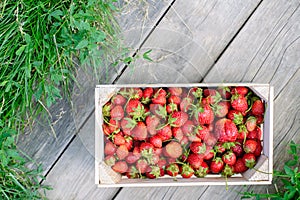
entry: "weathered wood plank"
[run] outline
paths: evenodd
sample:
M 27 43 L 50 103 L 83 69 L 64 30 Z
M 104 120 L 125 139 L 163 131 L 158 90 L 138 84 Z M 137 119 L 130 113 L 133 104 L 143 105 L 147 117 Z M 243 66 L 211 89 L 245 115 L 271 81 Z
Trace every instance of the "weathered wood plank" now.
M 49 128 L 48 123 L 43 121 L 43 117 L 41 117 L 41 121 L 37 122 L 32 129 L 25 134 L 19 137 L 18 147 L 35 159 L 44 166 L 44 174 L 46 174 L 61 153 L 62 153 L 66 146 L 91 114 L 94 108 L 94 88 L 97 82 L 90 74 L 81 70 L 77 72 L 78 82 L 81 84 L 79 88 L 75 87 L 72 95 L 72 107 L 67 100 L 62 100 L 50 108 L 50 112 L 54 118 L 49 122 L 53 124 L 53 129 Z M 134 34 L 138 35 L 138 39 L 133 40 L 124 36 L 125 45 L 132 45 L 131 48 L 134 49 L 138 48 L 139 46 L 150 31 L 150 27 L 154 27 L 160 17 L 168 7 L 171 1 L 169 0 L 162 0 L 146 2 L 137 1 L 126 2 L 126 1 L 120 3 L 124 8 L 118 17 L 121 29 L 125 31 L 128 30 L 135 30 Z M 100 67 L 103 76 L 101 80 L 112 83 L 124 65 L 121 65 L 116 68 L 105 66 Z M 52 135 L 54 130 L 56 137 Z M 131 37 L 135 38 L 133 34 Z M 134 20 L 131 18 L 137 18 Z
M 162 82 L 166 83 L 183 82 L 199 82 L 206 74 L 215 61 L 251 13 L 256 7 L 259 1 L 242 1 L 238 0 L 232 1 L 214 1 L 191 1 L 187 5 L 185 1 L 176 1 L 166 16 L 144 44 L 142 49 L 152 49 L 151 55 L 155 62 L 150 63 L 142 61 L 135 63 L 131 68 L 127 69 L 117 83 L 149 83 Z

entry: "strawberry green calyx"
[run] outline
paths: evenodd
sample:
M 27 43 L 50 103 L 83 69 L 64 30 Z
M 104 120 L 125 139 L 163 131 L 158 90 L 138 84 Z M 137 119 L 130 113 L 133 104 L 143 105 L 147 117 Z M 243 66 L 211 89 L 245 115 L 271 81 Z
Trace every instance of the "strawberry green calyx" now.
M 182 170 L 181 175 L 182 173 L 183 178 L 187 178 L 191 177 L 194 173 L 194 172 L 193 168 L 189 165 L 187 164 L 183 164 L 182 166 Z
M 168 174 L 172 176 L 176 176 L 179 172 L 179 168 L 177 164 L 173 163 L 169 165 L 166 169 L 167 172 L 168 170 Z
M 236 145 L 235 142 L 225 142 L 221 145 L 227 150 L 229 150 Z
M 226 164 L 221 174 L 222 174 L 223 177 L 229 177 L 233 175 L 234 174 L 233 169 L 233 167 Z
M 208 168 L 200 166 L 199 169 L 198 168 L 195 172 L 195 174 L 198 178 L 202 178 L 206 176 L 208 172 Z
M 160 177 L 161 173 L 161 169 L 157 166 L 153 166 L 155 165 L 151 166 L 150 165 L 151 171 L 148 173 L 154 176 L 156 178 Z
M 162 106 L 163 105 L 158 105 L 158 110 L 155 111 L 155 113 L 163 119 L 165 119 L 166 118 L 168 114 L 166 110 L 166 105 Z
M 235 113 L 233 114 L 234 116 L 233 122 L 237 125 L 244 123 L 243 122 L 243 117 L 242 113 L 237 114 Z
M 107 104 L 103 106 L 102 111 L 102 115 L 105 117 L 110 117 L 111 105 L 109 104 Z
M 126 123 L 125 128 L 127 128 L 131 130 L 137 125 L 137 124 L 136 120 L 126 117 L 123 119 L 127 121 L 127 125 Z
M 150 114 L 149 112 L 145 112 L 145 109 L 143 105 L 138 105 L 137 108 L 133 108 L 133 112 L 130 113 L 131 117 L 132 115 L 133 120 L 140 121 L 144 121 L 146 117 L 146 116 Z
M 149 97 L 143 98 L 145 97 L 143 97 L 142 96 L 141 103 L 145 104 L 149 104 L 151 100 Z
M 196 97 L 194 98 L 196 98 L 201 102 L 203 95 L 203 89 L 201 88 L 197 88 L 196 90 L 191 93 Z

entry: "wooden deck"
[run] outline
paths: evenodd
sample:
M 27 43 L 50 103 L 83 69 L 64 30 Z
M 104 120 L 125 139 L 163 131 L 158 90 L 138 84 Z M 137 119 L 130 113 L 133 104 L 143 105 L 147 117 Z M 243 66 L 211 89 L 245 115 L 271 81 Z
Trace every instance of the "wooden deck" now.
M 296 142 L 300 142 L 300 73 L 300 0 L 233 0 L 227 1 L 207 0 L 197 1 L 175 0 L 137 0 L 123 1 L 122 10 L 118 17 L 127 45 L 132 47 L 132 53 L 141 52 L 152 49 L 151 56 L 155 62 L 148 62 L 139 58 L 132 66 L 119 66 L 108 71 L 103 68 L 103 76 L 106 83 L 162 83 L 217 82 L 243 82 L 270 83 L 275 89 L 274 103 L 275 107 L 274 118 L 274 169 L 280 169 L 287 158 L 286 150 L 288 142 L 292 139 Z M 245 187 L 241 186 L 230 186 L 228 191 L 222 186 L 184 187 L 119 188 L 111 188 L 99 189 L 94 183 L 94 89 L 96 81 L 84 74 L 79 72 L 78 77 L 82 84 L 82 88 L 74 88 L 73 101 L 73 106 L 63 100 L 52 107 L 54 136 L 51 129 L 37 123 L 29 133 L 19 138 L 19 147 L 43 165 L 46 178 L 42 183 L 53 186 L 53 190 L 47 192 L 48 199 L 80 199 L 128 199 L 132 200 L 153 199 L 240 199 L 239 191 L 251 190 L 266 192 L 266 187 L 258 186 Z

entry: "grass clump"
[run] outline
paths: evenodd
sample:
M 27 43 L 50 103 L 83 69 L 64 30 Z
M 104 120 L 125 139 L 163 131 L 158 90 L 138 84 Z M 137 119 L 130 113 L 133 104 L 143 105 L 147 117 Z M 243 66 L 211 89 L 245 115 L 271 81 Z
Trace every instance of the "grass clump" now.
M 76 82 L 75 73 L 79 67 L 92 66 L 94 74 L 99 74 L 97 66 L 106 66 L 113 61 L 114 54 L 119 51 L 120 47 L 118 36 L 118 26 L 113 17 L 113 13 L 116 9 L 113 0 L 21 0 L 11 1 L 5 0 L 0 2 L 0 195 L 1 199 L 39 199 L 43 197 L 38 191 L 41 187 L 37 178 L 43 177 L 41 166 L 31 169 L 24 167 L 31 161 L 18 150 L 16 144 L 16 137 L 40 114 L 45 112 L 58 98 L 69 97 L 72 84 Z

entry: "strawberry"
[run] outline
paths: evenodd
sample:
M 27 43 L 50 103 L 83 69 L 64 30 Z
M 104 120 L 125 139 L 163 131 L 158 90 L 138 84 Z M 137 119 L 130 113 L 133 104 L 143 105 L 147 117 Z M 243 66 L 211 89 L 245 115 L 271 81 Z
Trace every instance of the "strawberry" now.
M 201 140 L 197 135 L 193 134 L 192 134 L 188 136 L 188 140 L 192 142 L 201 142 Z
M 155 147 L 160 148 L 162 147 L 162 141 L 161 137 L 157 136 L 159 135 L 155 135 L 153 136 L 149 139 L 149 140 L 151 144 Z
M 157 96 L 161 95 L 162 96 L 166 97 L 167 93 L 165 89 L 161 88 L 156 88 L 154 91 L 154 97 Z
M 145 140 L 147 137 L 147 128 L 145 124 L 144 123 L 144 122 L 139 121 L 135 127 L 132 131 L 132 135 L 135 140 Z
M 179 167 L 178 164 L 174 163 L 170 164 L 166 167 L 166 173 L 170 176 L 174 177 L 178 175 L 179 171 Z
M 118 94 L 114 96 L 113 96 L 111 100 L 111 103 L 115 105 L 120 105 L 121 106 L 125 105 L 126 101 L 126 98 L 119 94 Z
M 140 172 L 138 173 L 142 173 L 140 174 L 147 172 L 148 170 L 147 171 L 148 165 L 148 164 L 146 160 L 144 159 L 139 159 L 136 163 L 136 169 Z
M 143 94 L 143 92 L 141 88 L 121 88 L 119 92 L 119 94 L 120 94 L 128 99 L 136 99 L 138 100 L 142 98 Z
M 232 95 L 231 100 L 231 104 L 232 108 L 236 110 L 241 112 L 245 112 L 248 108 L 248 105 L 246 97 L 242 96 L 244 95 L 234 94 L 236 95 Z
M 197 125 L 195 129 L 197 137 L 198 137 L 202 140 L 204 140 L 207 135 L 209 135 L 209 130 L 206 126 L 202 125 Z
M 186 112 L 189 110 L 192 104 L 192 98 L 188 97 L 184 97 L 186 98 L 183 98 L 180 104 L 180 110 Z
M 199 142 L 193 142 L 189 145 L 191 146 L 189 147 L 192 152 L 196 154 L 204 154 L 206 151 L 206 147 L 205 143 Z
M 126 109 L 125 108 L 127 115 L 128 113 L 131 117 L 133 114 L 134 110 L 136 110 L 138 108 L 143 108 L 143 106 L 141 102 L 137 99 L 130 99 L 127 104 Z
M 172 113 L 169 117 L 169 120 L 168 118 L 171 127 L 180 127 L 182 126 L 187 122 L 188 118 L 188 114 L 182 111 L 176 111 Z
M 109 126 L 108 127 L 111 133 L 114 132 L 115 132 L 115 133 L 120 131 L 120 122 L 116 120 L 111 118 L 109 121 Z
M 180 157 L 182 154 L 183 150 L 181 146 L 178 142 L 172 141 L 168 143 L 165 148 L 166 148 L 166 152 L 168 156 L 169 154 L 169 157 L 174 158 L 175 158 L 175 159 Z
M 210 165 L 210 169 L 212 173 L 220 173 L 222 171 L 224 167 L 224 163 L 220 157 L 217 157 L 213 159 Z
M 234 170 L 233 166 L 226 164 L 224 168 L 221 173 L 223 177 L 229 177 L 233 175 L 234 174 Z
M 245 172 L 248 168 L 248 166 L 247 168 L 243 160 L 241 159 L 243 158 L 238 158 L 236 162 L 233 166 L 233 169 L 234 173 L 241 173 Z
M 139 149 L 140 147 L 140 151 L 141 153 L 146 150 L 152 149 L 153 152 L 154 146 L 154 145 L 150 143 L 146 142 L 142 142 L 144 143 L 141 143 Z
M 254 101 L 252 105 L 252 114 L 256 116 L 261 115 L 263 115 L 265 111 L 264 103 L 259 99 L 258 99 Z
M 160 177 L 164 175 L 164 173 L 163 169 L 158 167 L 159 166 L 149 166 L 146 173 L 146 177 L 150 179 L 154 179 Z
M 135 146 L 133 149 L 132 154 L 139 159 L 140 159 L 141 155 L 139 146 Z
M 120 131 L 119 133 L 114 135 L 113 138 L 113 140 L 114 144 L 119 146 L 120 145 L 126 144 L 125 143 L 125 139 L 123 135 L 122 135 Z
M 228 115 L 227 113 L 227 118 L 231 120 L 237 125 L 242 124 L 243 122 L 243 116 L 241 112 L 236 110 L 229 110 Z
M 172 87 L 168 88 L 169 93 L 172 95 L 177 96 L 181 96 L 182 92 L 183 92 L 182 88 L 178 87 Z
M 200 155 L 195 153 L 193 153 L 189 155 L 187 159 L 187 161 L 194 170 L 199 169 L 199 168 L 201 165 L 203 161 L 203 156 Z
M 196 177 L 201 178 L 205 177 L 209 172 L 209 168 L 208 164 L 204 161 L 203 161 L 200 166 L 195 172 Z
M 140 178 L 140 176 L 139 172 L 135 166 L 133 165 L 131 165 L 126 173 L 126 175 L 129 179 L 133 179 Z
M 153 115 L 148 115 L 150 116 L 147 116 L 145 121 L 147 126 L 147 129 L 150 135 L 155 135 L 156 133 L 156 129 L 160 122 L 160 120 L 157 116 Z
M 192 167 L 191 166 L 187 164 L 183 164 L 180 168 L 180 173 L 183 178 L 189 178 L 194 175 L 194 171 Z
M 159 130 L 157 130 L 157 134 L 160 138 L 161 136 L 162 141 L 164 142 L 172 138 L 172 131 L 170 125 L 168 125 L 164 127 Z
M 215 153 L 212 147 L 210 146 L 205 146 L 207 147 L 203 157 L 204 160 L 211 160 L 215 155 Z
M 237 139 L 238 133 L 238 131 L 236 125 L 230 120 L 226 118 L 222 118 L 217 121 L 215 125 L 215 134 L 218 139 L 219 142 L 233 142 Z
M 180 144 L 183 145 L 187 145 L 189 142 L 189 138 L 187 136 L 183 135 L 182 139 L 180 140 Z
M 170 103 L 166 105 L 166 110 L 168 114 L 170 114 L 174 112 L 174 111 L 178 111 L 178 106 L 177 105 L 173 103 Z
M 132 164 L 136 162 L 139 158 L 136 156 L 131 152 L 130 151 L 128 155 L 125 159 L 125 160 L 128 164 Z
M 191 89 L 188 91 L 192 93 L 192 97 L 196 99 L 200 102 L 201 102 L 201 100 L 203 97 L 203 89 L 201 88 L 195 87 Z
M 257 144 L 257 146 L 254 152 L 253 153 L 256 157 L 260 156 L 262 151 L 262 145 L 260 141 L 258 141 Z
M 151 104 L 149 105 L 150 109 L 150 112 L 155 115 L 161 119 L 165 119 L 166 118 L 168 113 L 167 114 L 166 106 L 163 106 L 159 104 Z
M 171 95 L 168 99 L 168 103 L 172 103 L 178 105 L 180 105 L 181 101 L 181 98 L 179 96 Z
M 111 166 L 115 165 L 116 161 L 116 159 L 113 155 L 109 155 L 104 158 L 104 162 L 109 166 Z
M 231 94 L 233 95 L 237 94 L 245 96 L 248 92 L 248 88 L 243 86 L 238 86 L 236 87 L 231 89 Z
M 221 154 L 225 152 L 226 150 L 222 143 L 218 143 L 214 146 L 214 150 L 216 153 L 220 153 Z
M 213 89 L 204 89 L 203 92 L 204 96 L 207 98 L 207 102 L 210 104 L 216 104 L 222 100 L 222 98 L 220 94 L 217 90 Z
M 248 139 L 247 139 L 244 144 L 243 147 L 244 151 L 247 153 L 254 153 L 258 145 L 256 140 Z
M 244 139 L 248 136 L 248 131 L 245 125 L 243 124 L 242 124 L 238 126 L 238 134 L 237 139 L 245 140 Z
M 254 154 L 252 153 L 246 153 L 242 158 L 243 163 L 244 161 L 245 166 L 249 168 L 253 168 L 255 166 L 256 162 L 256 158 Z
M 158 162 L 157 161 L 157 166 L 161 168 L 164 168 L 167 164 L 167 162 L 165 158 L 161 157 L 160 158 Z
M 126 135 L 125 137 L 124 135 L 125 143 L 126 144 L 124 144 L 130 152 L 131 148 L 132 150 L 133 144 L 133 138 L 130 136 Z
M 181 128 L 177 127 L 174 127 L 170 130 L 172 130 L 172 136 L 179 141 L 181 141 L 184 135 L 183 136 L 183 132 Z
M 234 165 L 236 161 L 236 156 L 233 152 L 229 151 L 227 152 L 224 154 L 223 153 L 222 160 L 223 160 L 225 164 L 230 165 Z
M 257 126 L 254 130 L 249 132 L 247 136 L 247 139 L 253 139 L 260 140 L 262 135 L 262 133 L 260 127 Z
M 103 133 L 107 136 L 109 136 L 112 132 L 108 124 L 103 123 L 102 126 Z
M 122 130 L 125 133 L 123 134 L 130 135 L 131 135 L 131 131 L 137 124 L 137 122 L 129 117 L 124 117 L 121 121 L 120 125 Z
M 212 123 L 214 119 L 214 115 L 213 111 L 209 105 L 203 105 L 203 110 L 200 110 L 200 112 L 198 112 L 198 120 L 201 125 L 210 124 Z
M 116 151 L 117 157 L 121 160 L 125 159 L 128 155 L 129 153 L 128 149 L 127 149 L 126 145 L 122 144 L 124 145 L 120 145 L 117 149 Z
M 230 104 L 228 102 L 222 101 L 218 103 L 213 105 L 213 109 L 216 116 L 217 117 L 221 118 L 226 116 L 229 110 L 230 106 Z
M 112 102 L 107 102 L 102 108 L 102 113 L 103 117 L 110 117 L 111 113 L 110 115 L 110 112 L 113 107 L 114 106 L 110 103 Z
M 253 131 L 256 127 L 257 123 L 255 122 L 257 122 L 257 118 L 253 116 L 249 116 L 247 119 L 245 124 L 248 131 Z
M 128 168 L 128 166 L 126 162 L 124 161 L 117 161 L 112 167 L 113 170 L 119 173 L 123 173 L 127 172 Z
M 181 128 L 184 135 L 189 136 L 193 134 L 194 130 L 194 123 L 192 121 L 188 120 Z
M 142 103 L 147 104 L 150 102 L 154 91 L 153 88 L 149 87 L 147 88 L 145 88 L 143 92 L 143 95 L 141 101 Z
M 236 143 L 235 146 L 231 147 L 231 151 L 238 157 L 242 156 L 243 152 L 243 148 L 241 144 L 240 143 Z
M 217 138 L 212 134 L 208 134 L 204 139 L 204 143 L 209 146 L 212 146 L 216 144 L 217 140 Z
M 218 87 L 217 90 L 220 94 L 223 99 L 230 99 L 231 98 L 231 94 L 230 91 L 231 93 L 230 87 Z
M 262 115 L 256 115 L 257 121 L 256 120 L 257 125 L 259 125 L 263 123 L 264 121 L 264 116 Z
M 153 149 L 153 153 L 159 156 L 162 154 L 163 149 L 161 148 L 156 147 Z
M 167 101 L 166 102 L 166 97 L 161 95 L 159 95 L 157 96 L 152 98 L 152 103 L 155 104 L 159 104 L 163 106 L 165 105 Z

